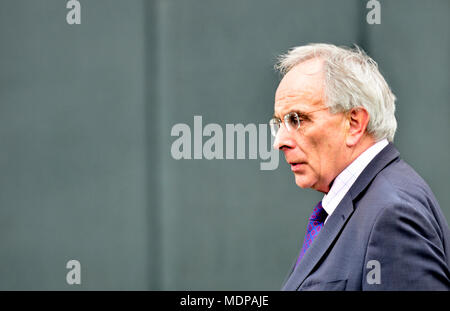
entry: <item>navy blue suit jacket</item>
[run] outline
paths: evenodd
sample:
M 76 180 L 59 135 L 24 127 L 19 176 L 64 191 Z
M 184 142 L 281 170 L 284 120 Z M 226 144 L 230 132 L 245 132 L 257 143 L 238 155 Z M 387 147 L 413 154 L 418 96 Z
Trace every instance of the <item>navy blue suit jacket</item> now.
M 450 290 L 450 234 L 448 225 L 436 199 L 425 181 L 407 164 L 399 158 L 399 153 L 391 142 L 367 166 L 331 215 L 297 267 L 292 269 L 282 290 Z

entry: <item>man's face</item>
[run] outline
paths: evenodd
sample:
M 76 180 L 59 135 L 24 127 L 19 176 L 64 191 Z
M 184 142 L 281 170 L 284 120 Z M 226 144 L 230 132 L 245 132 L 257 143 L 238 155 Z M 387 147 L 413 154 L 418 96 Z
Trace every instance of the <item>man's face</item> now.
M 282 150 L 294 174 L 296 183 L 301 188 L 312 188 L 327 193 L 331 182 L 345 167 L 346 151 L 345 141 L 347 130 L 347 124 L 345 114 L 341 113 L 331 114 L 325 105 L 324 88 L 323 61 L 315 58 L 301 63 L 292 68 L 283 78 L 278 87 L 275 97 L 274 115 L 283 120 L 284 115 L 294 111 L 299 114 L 301 122 L 300 129 L 288 131 L 283 124 L 279 130 L 274 142 L 274 148 Z

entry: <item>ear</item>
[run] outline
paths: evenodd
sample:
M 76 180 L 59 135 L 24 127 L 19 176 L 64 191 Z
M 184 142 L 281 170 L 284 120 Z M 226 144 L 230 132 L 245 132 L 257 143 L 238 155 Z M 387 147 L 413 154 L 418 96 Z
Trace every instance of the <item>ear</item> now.
M 364 135 L 370 118 L 368 113 L 363 107 L 357 107 L 359 108 L 354 108 L 349 111 L 347 115 L 348 128 L 346 140 L 347 147 L 353 147 L 358 144 L 358 143 Z

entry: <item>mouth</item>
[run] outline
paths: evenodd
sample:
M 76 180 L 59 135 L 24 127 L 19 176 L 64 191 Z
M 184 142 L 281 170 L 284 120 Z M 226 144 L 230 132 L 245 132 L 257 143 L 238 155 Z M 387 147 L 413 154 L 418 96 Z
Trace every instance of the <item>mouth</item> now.
M 296 172 L 302 169 L 306 164 L 306 162 L 289 162 L 290 166 L 291 166 L 291 170 L 294 172 Z

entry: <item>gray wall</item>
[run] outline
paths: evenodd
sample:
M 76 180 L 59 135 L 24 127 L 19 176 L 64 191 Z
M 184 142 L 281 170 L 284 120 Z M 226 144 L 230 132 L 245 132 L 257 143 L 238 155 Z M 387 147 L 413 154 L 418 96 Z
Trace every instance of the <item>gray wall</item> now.
M 277 171 L 260 171 L 260 160 L 174 160 L 171 156 L 171 128 L 177 123 L 193 124 L 194 115 L 202 115 L 204 124 L 266 123 L 272 112 L 273 97 L 279 77 L 272 69 L 276 56 L 293 46 L 311 42 L 328 42 L 341 45 L 360 44 L 376 60 L 398 98 L 397 113 L 399 128 L 395 141 L 403 157 L 429 182 L 446 216 L 450 220 L 450 194 L 447 188 L 450 179 L 449 100 L 450 4 L 447 0 L 415 1 L 381 1 L 381 25 L 367 25 L 365 1 L 160 0 L 156 1 L 82 0 L 82 24 L 67 26 L 65 1 L 49 0 L 34 1 L 2 0 L 0 7 L 0 132 L 2 145 L 0 158 L 0 289 L 64 290 L 85 289 L 209 289 L 278 290 L 300 246 L 310 208 L 322 197 L 317 192 L 298 189 L 282 156 Z M 82 270 L 82 285 L 67 286 L 65 263 L 71 259 L 80 260 Z

